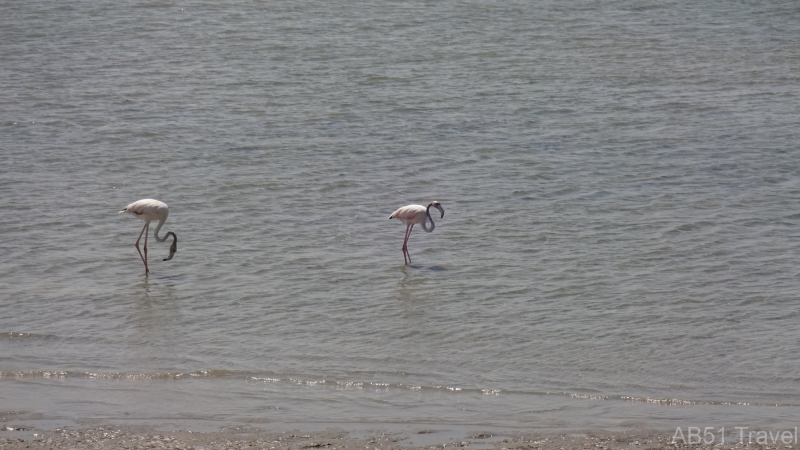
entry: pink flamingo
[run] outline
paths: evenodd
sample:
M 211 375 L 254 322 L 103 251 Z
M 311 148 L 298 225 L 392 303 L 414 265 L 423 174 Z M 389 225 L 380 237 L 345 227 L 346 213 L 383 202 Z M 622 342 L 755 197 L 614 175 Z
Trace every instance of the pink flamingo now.
M 408 205 L 398 209 L 390 215 L 389 219 L 397 218 L 407 225 L 404 241 L 402 249 L 406 266 L 411 262 L 410 254 L 408 253 L 407 244 L 412 229 L 415 224 L 421 224 L 424 231 L 429 233 L 434 230 L 435 224 L 429 212 L 432 206 L 438 209 L 441 213 L 441 219 L 444 215 L 444 209 L 438 201 L 432 201 L 425 208 L 421 205 Z M 428 220 L 432 223 L 430 229 L 425 225 Z
M 167 205 L 160 201 L 152 199 L 142 199 L 130 204 L 118 212 L 131 214 L 140 219 L 146 221 L 135 244 L 135 246 L 145 266 L 146 276 L 149 272 L 147 261 L 147 235 L 149 231 L 149 225 L 151 221 L 158 220 L 159 222 L 154 234 L 155 239 L 159 242 L 164 242 L 170 235 L 174 238 L 170 248 L 169 256 L 163 260 L 166 261 L 171 260 L 177 250 L 177 235 L 173 232 L 168 232 L 162 239 L 158 234 L 169 214 L 169 209 Z M 144 250 L 144 257 L 138 246 L 143 233 L 145 235 Z

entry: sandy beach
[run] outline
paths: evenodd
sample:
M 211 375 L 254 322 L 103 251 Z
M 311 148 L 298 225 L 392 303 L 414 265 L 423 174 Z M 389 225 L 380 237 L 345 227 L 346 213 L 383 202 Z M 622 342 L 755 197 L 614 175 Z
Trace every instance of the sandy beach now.
M 480 433 L 455 440 L 446 440 L 435 444 L 421 445 L 406 435 L 383 433 L 356 436 L 343 430 L 335 429 L 311 433 L 296 431 L 275 432 L 246 427 L 227 429 L 217 432 L 196 432 L 183 430 L 166 432 L 142 427 L 99 426 L 80 429 L 58 429 L 50 431 L 40 431 L 29 428 L 4 425 L 0 434 L 0 449 L 90 449 L 95 450 L 126 449 L 179 449 L 184 450 L 251 449 L 286 450 L 316 449 L 337 450 L 441 449 L 458 447 L 463 448 L 509 450 L 621 449 L 671 449 L 694 448 L 735 449 L 747 448 L 760 449 L 782 449 L 797 448 L 792 444 L 733 438 L 711 444 L 689 444 L 685 442 L 673 442 L 673 434 L 665 432 L 608 433 L 596 432 L 569 434 L 522 434 L 507 437 Z M 420 434 L 433 433 L 428 430 L 419 430 Z

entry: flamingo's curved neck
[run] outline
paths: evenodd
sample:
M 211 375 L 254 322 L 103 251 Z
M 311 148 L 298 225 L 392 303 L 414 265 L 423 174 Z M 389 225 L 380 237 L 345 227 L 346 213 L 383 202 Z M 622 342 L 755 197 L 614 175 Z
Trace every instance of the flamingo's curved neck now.
M 426 209 L 426 210 L 427 220 L 423 222 L 422 227 L 424 231 L 429 233 L 433 231 L 435 227 L 435 224 L 429 212 L 431 205 L 429 204 Z M 429 229 L 426 225 L 428 219 L 432 225 Z
M 177 235 L 173 232 L 167 232 L 163 238 L 158 235 L 159 232 L 166 220 L 160 221 L 157 227 L 154 232 L 155 239 L 159 242 L 163 242 L 171 236 L 174 238 L 170 247 L 170 252 L 168 257 L 163 260 L 166 261 L 171 260 L 177 250 Z
M 161 220 L 163 221 L 159 221 L 158 225 L 155 230 L 154 233 L 154 237 L 157 241 L 158 242 L 163 242 L 167 239 L 168 235 L 168 234 L 163 237 L 159 237 L 159 232 L 165 222 L 165 220 Z

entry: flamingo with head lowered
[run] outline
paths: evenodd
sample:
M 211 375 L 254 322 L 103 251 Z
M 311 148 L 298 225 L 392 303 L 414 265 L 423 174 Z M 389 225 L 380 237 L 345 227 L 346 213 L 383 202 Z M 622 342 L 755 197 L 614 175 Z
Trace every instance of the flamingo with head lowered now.
M 149 231 L 149 225 L 151 221 L 158 220 L 158 225 L 154 232 L 154 236 L 157 242 L 164 242 L 170 235 L 174 238 L 170 248 L 169 256 L 163 260 L 166 261 L 171 260 L 177 250 L 177 235 L 173 232 L 168 232 L 163 238 L 159 236 L 159 232 L 168 217 L 169 211 L 168 205 L 158 200 L 150 199 L 142 199 L 130 204 L 126 207 L 122 209 L 119 213 L 129 213 L 140 219 L 146 221 L 135 244 L 135 246 L 145 266 L 145 275 L 149 273 L 147 261 L 147 235 Z M 144 248 L 144 257 L 138 245 L 143 233 L 145 237 Z
M 397 218 L 407 225 L 406 232 L 402 249 L 406 266 L 411 262 L 410 255 L 407 248 L 407 243 L 412 229 L 415 224 L 421 224 L 424 231 L 429 233 L 434 230 L 435 224 L 429 212 L 430 208 L 434 207 L 441 212 L 441 219 L 444 215 L 444 209 L 438 201 L 432 201 L 425 207 L 421 205 L 408 205 L 398 209 L 390 215 L 389 219 Z M 430 221 L 430 229 L 426 225 L 426 221 Z

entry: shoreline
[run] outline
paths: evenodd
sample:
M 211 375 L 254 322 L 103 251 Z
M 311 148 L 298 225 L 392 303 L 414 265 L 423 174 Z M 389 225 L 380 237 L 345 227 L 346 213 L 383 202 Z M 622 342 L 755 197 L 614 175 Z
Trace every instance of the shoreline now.
M 760 449 L 797 449 L 797 430 L 761 434 L 753 435 L 731 433 L 715 437 L 715 441 L 704 440 L 701 434 L 675 439 L 675 431 L 635 430 L 628 432 L 587 431 L 580 433 L 520 432 L 503 435 L 481 432 L 466 433 L 422 427 L 416 432 L 389 432 L 377 430 L 346 430 L 336 427 L 310 432 L 296 429 L 279 431 L 247 426 L 228 427 L 219 431 L 161 430 L 152 426 L 104 425 L 59 428 L 52 430 L 43 430 L 7 423 L 0 426 L 0 449 L 16 450 L 27 449 L 59 449 L 63 448 L 93 450 L 130 449 L 154 449 L 209 450 L 224 449 L 321 450 L 443 450 L 457 447 L 491 450 L 545 450 L 594 449 L 598 450 L 712 448 L 721 450 L 749 448 Z M 786 433 L 794 433 L 787 442 Z

